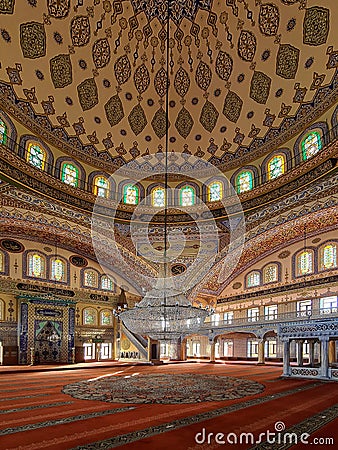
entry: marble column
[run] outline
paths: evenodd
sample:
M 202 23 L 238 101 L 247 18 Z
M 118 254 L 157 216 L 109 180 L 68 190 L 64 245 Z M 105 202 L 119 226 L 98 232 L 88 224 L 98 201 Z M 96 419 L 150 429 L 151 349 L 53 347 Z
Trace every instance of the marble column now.
M 313 367 L 314 365 L 314 352 L 315 342 L 314 340 L 310 340 L 309 343 L 309 363 L 310 367 Z
M 215 341 L 213 340 L 211 341 L 210 342 L 210 361 L 208 362 L 215 362 Z
M 302 365 L 303 367 L 303 340 L 298 340 L 297 343 L 297 365 L 301 367 Z
M 336 341 L 334 340 L 329 340 L 328 347 L 328 361 L 330 365 L 336 362 Z
M 283 344 L 283 376 L 290 376 L 291 371 L 290 368 L 290 341 L 288 340 L 284 340 Z
M 258 364 L 260 365 L 264 365 L 265 363 L 265 358 L 264 351 L 265 341 L 264 339 L 260 339 L 258 343 Z
M 321 377 L 324 378 L 328 378 L 329 359 L 328 356 L 329 339 L 328 336 L 324 336 L 320 338 L 321 347 L 320 351 L 321 369 Z

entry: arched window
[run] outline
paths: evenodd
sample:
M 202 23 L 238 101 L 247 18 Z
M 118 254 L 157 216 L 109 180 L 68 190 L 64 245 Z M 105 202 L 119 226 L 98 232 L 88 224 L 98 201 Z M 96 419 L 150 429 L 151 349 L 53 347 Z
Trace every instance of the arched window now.
M 27 268 L 28 276 L 33 277 L 41 278 L 45 278 L 45 258 L 42 256 L 36 253 L 32 253 L 28 255 L 28 266 Z
M 251 171 L 244 171 L 240 173 L 239 173 L 236 178 L 236 186 L 238 194 L 243 193 L 252 190 L 253 186 L 253 176 Z
M 337 267 L 337 245 L 334 243 L 327 243 L 320 248 L 320 270 L 328 270 Z
M 61 171 L 61 180 L 66 184 L 76 187 L 78 186 L 79 176 L 79 171 L 77 167 L 70 163 L 63 163 Z
M 5 144 L 6 144 L 7 138 L 7 127 L 4 121 L 0 118 L 0 143 Z
M 266 266 L 265 266 L 263 270 L 263 284 L 276 282 L 278 281 L 278 268 L 277 264 L 270 264 Z
M 314 131 L 307 135 L 302 142 L 301 147 L 302 145 L 302 156 L 304 161 L 305 161 L 316 154 L 320 151 L 322 147 L 322 143 L 320 134 L 316 131 Z
M 212 202 L 221 200 L 223 197 L 223 186 L 221 182 L 217 181 L 216 181 L 209 184 L 208 189 L 208 201 Z
M 165 205 L 166 196 L 165 189 L 161 187 L 157 187 L 153 189 L 151 193 L 152 195 L 152 206 L 157 207 L 164 207 Z
M 304 250 L 298 254 L 296 260 L 296 265 L 297 273 L 299 276 L 308 274 L 313 273 L 313 252 L 308 250 Z
M 113 322 L 112 312 L 108 310 L 102 310 L 100 314 L 100 324 L 103 326 L 111 326 Z
M 103 275 L 101 278 L 101 288 L 102 290 L 113 291 L 114 289 L 114 284 L 112 279 L 106 275 Z
M 27 161 L 35 167 L 39 168 L 40 170 L 44 170 L 46 159 L 46 153 L 38 144 L 34 143 L 30 143 L 28 146 L 27 155 Z
M 139 200 L 139 189 L 138 187 L 131 184 L 128 184 L 124 186 L 123 191 L 123 201 L 125 204 L 136 205 L 138 204 Z
M 96 176 L 94 180 L 94 194 L 98 196 L 98 197 L 102 197 L 107 198 L 109 193 L 109 183 L 108 179 L 104 176 L 99 175 L 101 176 Z
M 261 282 L 260 272 L 256 271 L 252 271 L 254 272 L 250 272 L 247 276 L 247 287 L 250 287 L 259 286 Z
M 98 275 L 96 271 L 90 269 L 86 269 L 84 272 L 84 277 L 83 282 L 84 286 L 89 287 L 93 287 L 97 288 L 98 286 Z
M 96 325 L 97 323 L 97 310 L 93 308 L 85 308 L 83 311 L 83 324 L 86 325 Z
M 191 186 L 187 186 L 189 185 L 182 187 L 180 190 L 180 206 L 191 206 L 195 204 L 195 189 Z
M 285 173 L 285 159 L 284 155 L 279 154 L 274 156 L 269 160 L 268 165 L 268 179 L 271 180 L 276 178 Z
M 53 258 L 51 262 L 51 279 L 57 281 L 61 281 L 65 282 L 66 280 L 66 265 L 64 261 L 59 258 Z

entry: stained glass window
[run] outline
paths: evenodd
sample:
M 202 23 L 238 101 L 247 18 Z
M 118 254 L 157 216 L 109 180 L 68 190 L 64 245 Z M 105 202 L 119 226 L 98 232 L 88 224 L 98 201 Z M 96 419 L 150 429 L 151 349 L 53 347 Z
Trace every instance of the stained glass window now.
M 248 171 L 244 171 L 240 173 L 239 173 L 236 178 L 236 182 L 237 192 L 239 193 L 243 193 L 247 191 L 252 190 L 253 186 L 253 177 L 252 172 Z
M 298 275 L 305 275 L 313 272 L 313 255 L 311 251 L 303 250 L 305 251 L 303 251 L 297 255 L 297 269 Z
M 78 186 L 78 181 L 79 171 L 77 167 L 76 167 L 72 164 L 68 163 L 64 163 L 62 167 L 61 176 L 61 180 L 66 184 L 76 187 Z
M 138 187 L 131 184 L 129 184 L 124 186 L 123 193 L 123 202 L 126 204 L 134 205 L 138 204 L 139 198 L 139 189 Z
M 4 265 L 5 267 L 4 262 L 4 255 L 0 250 L 0 272 L 4 272 L 5 268 Z
M 157 207 L 164 207 L 165 205 L 165 189 L 160 187 L 159 187 L 152 189 L 152 206 Z
M 94 194 L 98 196 L 98 197 L 102 197 L 106 198 L 108 197 L 109 189 L 109 182 L 106 177 L 102 176 L 96 176 L 94 182 Z
M 98 283 L 98 277 L 97 272 L 96 272 L 93 270 L 85 270 L 84 275 L 84 286 L 93 287 L 97 287 Z
M 189 186 L 185 186 L 180 189 L 180 205 L 183 206 L 191 206 L 195 204 L 195 190 L 193 187 Z
M 114 289 L 114 284 L 111 278 L 105 275 L 104 274 L 101 278 L 101 289 L 111 291 L 115 290 Z
M 0 117 L 0 143 L 5 144 L 7 139 L 7 128 L 5 123 Z
M 52 260 L 51 267 L 51 278 L 56 281 L 66 281 L 65 264 L 65 262 L 58 258 Z
M 214 201 L 218 201 L 222 199 L 223 195 L 223 186 L 221 182 L 216 181 L 216 182 L 211 183 L 208 187 L 208 199 L 210 202 Z
M 268 283 L 277 282 L 278 280 L 278 266 L 275 264 L 271 264 L 267 266 L 266 266 L 263 271 L 263 277 L 264 283 Z
M 247 275 L 247 287 L 252 287 L 261 285 L 260 284 L 260 273 L 256 271 L 253 271 Z
M 84 325 L 96 325 L 97 321 L 97 311 L 93 308 L 85 308 L 83 311 L 83 321 Z
M 316 131 L 311 133 L 302 141 L 302 153 L 303 159 L 304 161 L 308 159 L 313 156 L 320 151 L 322 147 L 322 143 L 320 134 Z
M 277 178 L 285 172 L 285 157 L 282 155 L 275 155 L 268 163 L 268 176 L 269 180 Z
M 40 255 L 35 253 L 36 254 L 29 254 L 28 259 L 28 276 L 32 277 L 43 278 L 45 273 L 45 259 L 41 256 Z
M 329 243 L 322 247 L 321 246 L 320 257 L 320 264 L 321 270 L 325 270 L 337 267 L 337 245 L 333 243 Z
M 42 170 L 44 170 L 46 158 L 46 153 L 39 145 L 32 143 L 30 143 L 28 147 L 27 156 L 27 161 L 34 166 Z
M 101 321 L 101 325 L 106 326 L 112 325 L 112 315 L 111 311 L 103 310 L 100 314 L 101 318 L 100 323 Z

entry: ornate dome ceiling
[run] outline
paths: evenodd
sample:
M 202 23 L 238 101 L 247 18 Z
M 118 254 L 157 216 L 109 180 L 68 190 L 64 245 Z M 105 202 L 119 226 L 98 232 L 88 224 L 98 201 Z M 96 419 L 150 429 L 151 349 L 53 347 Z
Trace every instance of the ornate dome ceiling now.
M 239 166 L 281 145 L 311 122 L 337 100 L 338 32 L 330 23 L 338 9 L 335 0 L 293 0 L 174 0 L 170 2 L 169 40 L 167 40 L 168 0 L 27 0 L 1 0 L 0 4 L 1 52 L 0 85 L 0 104 L 39 135 L 79 158 L 111 170 L 147 152 L 155 153 L 165 146 L 166 120 L 166 93 L 168 85 L 169 137 L 170 149 L 204 158 L 223 169 Z

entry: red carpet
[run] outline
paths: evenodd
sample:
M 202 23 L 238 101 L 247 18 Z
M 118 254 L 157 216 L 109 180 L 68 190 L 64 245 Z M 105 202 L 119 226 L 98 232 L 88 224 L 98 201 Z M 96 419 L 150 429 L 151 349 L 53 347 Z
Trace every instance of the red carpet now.
M 215 435 L 219 433 L 228 434 L 252 433 L 258 439 L 258 433 L 275 432 L 275 422 L 283 422 L 288 430 L 295 426 L 297 432 L 306 429 L 312 437 L 332 437 L 338 442 L 336 402 L 338 398 L 338 385 L 333 382 L 320 382 L 308 380 L 280 380 L 281 368 L 269 366 L 224 365 L 204 363 L 199 364 L 187 363 L 156 366 L 117 367 L 9 374 L 0 374 L 0 450 L 49 449 L 56 450 L 71 449 L 81 445 L 83 449 L 106 449 L 118 447 L 126 449 L 163 449 L 192 450 L 225 447 L 215 442 Z M 162 374 L 209 374 L 245 378 L 265 385 L 265 390 L 258 394 L 234 400 L 206 402 L 195 404 L 143 404 L 109 403 L 74 398 L 61 392 L 64 385 L 109 374 L 120 376 L 151 373 Z M 203 430 L 213 434 L 208 445 L 206 438 L 204 444 L 195 442 L 195 436 Z M 250 443 L 231 445 L 237 449 L 247 449 L 255 447 Z M 317 415 L 326 410 L 325 417 L 321 421 L 319 428 Z M 273 449 L 283 448 L 274 443 Z

